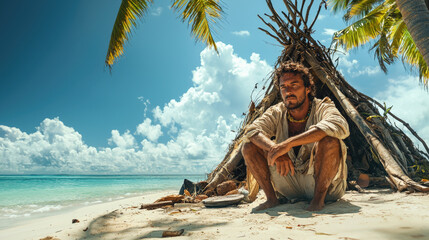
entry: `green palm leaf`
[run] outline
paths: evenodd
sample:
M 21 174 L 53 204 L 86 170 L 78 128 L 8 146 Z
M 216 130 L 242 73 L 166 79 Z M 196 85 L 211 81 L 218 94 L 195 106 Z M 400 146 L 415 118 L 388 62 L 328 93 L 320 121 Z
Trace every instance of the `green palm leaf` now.
M 196 39 L 201 41 L 209 46 L 212 46 L 217 52 L 217 48 L 212 34 L 214 26 L 212 25 L 216 23 L 216 19 L 220 18 L 223 12 L 222 8 L 218 0 L 175 0 L 172 6 L 176 11 L 182 11 L 181 16 L 183 22 L 188 21 L 188 24 L 191 25 L 191 29 L 192 33 Z
M 413 68 L 418 68 L 420 79 L 427 86 L 429 78 L 429 69 L 410 34 L 402 18 L 402 14 L 397 7 L 395 0 L 331 0 L 329 1 L 334 11 L 346 10 L 344 18 L 347 22 L 353 18 L 357 20 L 344 29 L 334 34 L 333 44 L 337 49 L 339 45 L 348 50 L 363 45 L 374 39 L 375 41 L 371 49 L 374 50 L 374 55 L 383 71 L 387 72 L 386 64 L 391 64 L 401 55 L 403 64 L 408 63 Z
M 389 38 L 393 41 L 391 43 L 392 52 L 394 55 L 398 55 L 399 48 L 401 47 L 402 42 L 402 38 L 405 31 L 409 31 L 408 30 L 403 20 L 401 19 L 398 20 L 395 25 L 392 26 Z
M 335 47 L 342 46 L 346 51 L 364 44 L 375 38 L 380 34 L 381 30 L 381 22 L 387 11 L 384 5 L 380 5 L 380 6 L 371 11 L 371 12 L 361 19 L 353 23 L 349 26 L 344 29 L 337 32 L 334 35 L 333 44 L 334 42 Z
M 379 5 L 383 3 L 387 4 L 391 4 L 392 2 L 392 0 L 360 0 L 350 6 L 349 11 L 349 15 L 352 17 L 363 17 L 369 13 L 374 7 Z
M 141 18 L 146 12 L 149 6 L 153 1 L 151 0 L 123 0 L 119 9 L 118 14 L 116 18 L 112 32 L 110 41 L 105 62 L 107 67 L 111 68 L 114 62 L 123 54 L 124 44 L 128 39 L 132 28 L 136 27 L 136 23 L 137 19 Z
M 381 22 L 381 26 L 382 25 L 378 40 L 376 41 L 371 50 L 375 49 L 375 57 L 379 62 L 381 69 L 387 74 L 387 69 L 386 64 L 390 65 L 394 62 L 397 57 L 392 51 L 392 49 L 389 38 L 391 29 L 396 23 L 399 19 L 396 17 L 395 12 L 397 12 L 397 8 L 391 4 L 388 8 L 389 9 L 386 13 Z
M 360 0 L 328 0 L 328 5 L 330 5 L 333 11 L 336 12 L 337 12 L 348 9 L 353 3 L 358 1 Z
M 408 63 L 419 70 L 419 75 L 420 79 L 426 87 L 428 85 L 429 75 L 429 70 L 427 65 L 423 57 L 420 52 L 419 52 L 415 43 L 408 30 L 407 30 L 402 34 L 401 43 L 401 44 L 399 52 L 402 56 L 402 61 Z

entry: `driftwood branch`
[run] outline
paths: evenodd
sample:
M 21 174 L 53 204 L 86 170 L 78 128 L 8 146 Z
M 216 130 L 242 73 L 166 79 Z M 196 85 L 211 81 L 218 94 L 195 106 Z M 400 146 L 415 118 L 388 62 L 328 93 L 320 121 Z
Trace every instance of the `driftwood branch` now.
M 414 130 L 409 124 L 401 119 L 395 115 L 390 111 L 387 113 L 394 118 L 396 120 L 402 123 L 411 133 L 414 136 L 421 142 L 425 149 L 427 154 L 429 154 L 429 148 L 426 143 Z M 362 97 L 363 96 L 378 106 L 383 109 L 384 107 L 383 105 L 376 100 L 362 93 Z
M 322 7 L 325 6 L 326 8 L 326 2 L 323 0 L 322 1 L 319 6 L 317 13 L 311 25 L 310 24 L 310 28 L 311 30 L 313 26 L 318 18 L 319 15 Z

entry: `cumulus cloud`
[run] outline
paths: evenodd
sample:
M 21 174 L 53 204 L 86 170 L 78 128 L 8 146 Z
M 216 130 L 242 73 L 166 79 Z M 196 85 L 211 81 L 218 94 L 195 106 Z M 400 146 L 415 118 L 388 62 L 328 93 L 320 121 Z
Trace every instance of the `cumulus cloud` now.
M 250 36 L 250 32 L 246 30 L 241 30 L 243 31 L 235 31 L 231 33 L 238 36 L 240 36 L 246 37 Z
M 135 144 L 135 140 L 133 136 L 130 133 L 128 129 L 123 135 L 120 135 L 119 131 L 117 130 L 112 130 L 111 132 L 112 136 L 108 141 L 110 145 L 115 145 L 120 148 L 126 149 L 133 148 Z
M 127 130 L 122 134 L 117 130 L 110 131 L 112 135 L 108 140 L 111 147 L 97 149 L 84 143 L 80 134 L 71 127 L 67 126 L 57 118 L 44 120 L 34 133 L 26 133 L 17 128 L 0 125 L 0 173 L 184 173 L 201 173 L 210 172 L 221 160 L 235 134 L 232 130 L 236 130 L 242 120 L 241 113 L 246 111 L 250 98 L 250 94 L 255 84 L 262 81 L 272 69 L 258 54 L 253 53 L 249 60 L 241 58 L 235 54 L 232 46 L 217 42 L 219 56 L 213 49 L 206 49 L 201 52 L 201 65 L 192 72 L 193 86 L 186 91 L 179 99 L 172 99 L 163 106 L 157 106 L 152 109 L 153 118 L 145 118 L 143 122 L 137 126 L 134 134 Z M 168 133 L 169 139 L 159 142 L 163 132 Z M 140 101 L 145 102 L 144 98 L 139 98 Z
M 375 75 L 381 73 L 381 69 L 378 65 L 376 66 L 361 66 L 361 65 L 357 59 L 351 59 L 350 54 L 343 49 L 339 49 L 334 55 L 333 59 L 338 59 L 338 69 L 342 74 L 347 76 L 348 77 L 353 77 L 353 78 L 364 75 L 370 76 Z
M 137 127 L 136 133 L 141 135 L 153 142 L 156 142 L 161 135 L 163 134 L 161 130 L 161 126 L 159 124 L 153 125 L 152 126 L 152 121 L 150 118 L 146 118 L 143 123 L 139 124 Z
M 154 16 L 160 16 L 162 13 L 162 9 L 163 11 L 162 7 L 158 7 L 152 11 L 151 14 Z
M 333 36 L 334 33 L 338 31 L 338 30 L 328 28 L 324 28 L 324 30 L 322 34 L 324 35 Z
M 421 85 L 418 84 L 419 81 L 417 77 L 404 76 L 396 79 L 389 79 L 389 86 L 375 95 L 375 98 L 381 103 L 385 102 L 387 106 L 393 106 L 391 111 L 406 122 L 410 124 L 413 129 L 424 139 L 426 143 L 429 143 L 429 126 L 426 121 L 429 119 L 429 108 L 425 107 L 429 102 L 429 93 L 423 89 Z M 396 123 L 396 125 L 402 128 L 405 132 L 409 132 L 402 125 L 401 123 Z M 410 133 L 409 136 L 413 136 Z M 416 139 L 414 142 L 417 143 Z M 389 119 L 393 121 L 390 117 Z

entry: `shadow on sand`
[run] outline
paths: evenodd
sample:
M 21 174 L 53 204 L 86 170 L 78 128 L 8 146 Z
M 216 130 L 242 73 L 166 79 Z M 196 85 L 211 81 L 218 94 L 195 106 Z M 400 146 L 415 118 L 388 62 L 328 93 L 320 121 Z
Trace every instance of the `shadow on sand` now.
M 359 212 L 361 208 L 348 202 L 341 199 L 335 202 L 326 203 L 324 209 L 320 211 L 315 212 L 311 212 L 306 210 L 310 202 L 302 201 L 292 204 L 289 203 L 280 205 L 270 209 L 255 213 L 255 214 L 259 214 L 263 213 L 272 216 L 279 216 L 281 215 L 292 216 L 300 218 L 309 218 L 314 216 L 314 214 L 320 215 L 324 214 L 329 215 L 335 215 L 342 214 L 355 213 Z
M 424 229 L 405 226 L 406 227 L 400 227 L 395 229 L 389 228 L 390 229 L 385 228 L 381 228 L 374 230 L 387 237 L 385 239 L 397 240 L 416 239 L 429 239 L 429 229 Z
M 227 222 L 213 223 L 206 224 L 196 221 L 183 221 L 171 219 L 161 219 L 144 222 L 141 225 L 127 228 L 119 227 L 115 227 L 122 214 L 120 210 L 117 210 L 97 218 L 90 222 L 88 226 L 88 230 L 82 233 L 77 239 L 118 239 L 119 236 L 127 236 L 126 239 L 132 239 L 157 238 L 162 238 L 162 235 L 165 230 L 175 230 L 186 229 L 184 236 L 186 236 L 186 233 L 209 227 L 221 226 L 227 224 Z M 153 228 L 160 229 L 164 230 L 148 230 Z

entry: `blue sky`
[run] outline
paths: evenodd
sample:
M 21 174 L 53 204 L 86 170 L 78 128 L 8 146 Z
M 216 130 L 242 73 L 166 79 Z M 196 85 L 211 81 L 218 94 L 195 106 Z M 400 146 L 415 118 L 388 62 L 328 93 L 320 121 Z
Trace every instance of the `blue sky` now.
M 282 49 L 275 41 L 256 28 L 264 27 L 257 14 L 269 13 L 264 1 L 225 0 L 225 17 L 218 27 L 215 37 L 220 49 L 220 56 L 194 41 L 187 26 L 179 21 L 176 13 L 169 9 L 168 1 L 156 1 L 134 33 L 125 50 L 125 54 L 115 65 L 111 74 L 104 66 L 104 60 L 112 28 L 121 1 L 48 1 L 0 1 L 0 21 L 2 32 L 0 40 L 0 167 L 0 173 L 158 173 L 180 172 L 199 173 L 210 172 L 221 160 L 234 134 L 231 130 L 237 129 L 250 100 L 250 93 L 255 83 L 261 83 L 270 71 Z M 425 139 L 429 140 L 429 129 L 423 122 L 429 111 L 420 107 L 428 100 L 428 95 L 419 84 L 418 79 L 399 64 L 389 67 L 389 75 L 382 73 L 367 47 L 339 56 L 339 69 L 355 88 L 394 107 L 392 111 L 410 123 Z M 315 26 L 315 38 L 329 46 L 332 31 L 345 26 L 340 15 L 334 15 L 325 10 Z

